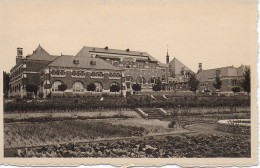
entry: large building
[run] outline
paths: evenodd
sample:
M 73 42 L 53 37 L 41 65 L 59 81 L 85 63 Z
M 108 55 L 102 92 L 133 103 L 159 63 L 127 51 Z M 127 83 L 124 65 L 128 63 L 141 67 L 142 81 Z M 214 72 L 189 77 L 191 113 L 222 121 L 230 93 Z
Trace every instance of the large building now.
M 11 69 L 10 74 L 11 79 L 9 96 L 13 97 L 16 96 L 22 97 L 27 95 L 27 89 L 28 85 L 38 86 L 38 93 L 42 92 L 46 96 L 51 93 L 54 95 L 57 94 L 62 94 L 57 87 L 63 83 L 68 86 L 64 93 L 88 94 L 87 86 L 92 83 L 96 84 L 96 88 L 93 94 L 110 93 L 110 85 L 119 85 L 121 90 L 119 94 L 125 95 L 128 93 L 133 94 L 132 85 L 136 83 L 140 84 L 143 91 L 152 91 L 152 87 L 159 80 L 166 86 L 169 72 L 168 65 L 160 62 L 146 52 L 132 51 L 129 49 L 124 50 L 110 49 L 107 47 L 102 48 L 92 47 L 83 47 L 75 56 L 67 55 L 51 55 L 39 45 L 33 53 L 23 57 L 23 48 L 17 48 L 16 65 Z
M 202 65 L 203 64 L 199 63 L 199 68 L 197 76 L 200 82 L 200 90 L 203 91 L 207 90 L 212 91 L 216 91 L 216 90 L 213 85 L 213 84 L 215 81 L 216 77 L 219 77 L 222 83 L 221 89 L 218 91 L 223 92 L 231 92 L 233 87 L 241 87 L 241 83 L 243 79 L 243 74 L 246 68 L 250 68 L 249 66 L 243 65 L 242 65 L 239 67 L 230 66 L 218 68 L 205 70 L 202 69 Z

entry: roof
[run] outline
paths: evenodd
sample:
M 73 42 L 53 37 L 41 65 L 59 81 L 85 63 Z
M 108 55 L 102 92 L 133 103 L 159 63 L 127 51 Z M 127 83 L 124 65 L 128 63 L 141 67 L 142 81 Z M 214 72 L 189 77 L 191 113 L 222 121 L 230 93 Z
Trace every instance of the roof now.
M 120 56 L 124 55 L 131 56 L 148 57 L 151 61 L 155 61 L 157 62 L 159 61 L 146 52 L 135 51 L 127 50 L 111 49 L 104 47 L 106 48 L 90 47 L 84 46 L 76 55 L 76 57 L 84 56 L 89 57 L 91 57 L 91 53 L 104 53 L 120 55 Z
M 206 80 L 212 79 L 216 77 L 216 71 L 219 70 L 220 70 L 221 77 L 231 77 L 238 76 L 238 72 L 236 67 L 230 66 L 226 66 L 228 67 L 224 67 L 212 69 L 204 70 L 198 73 L 197 76 L 201 82 L 208 81 Z
M 39 60 L 48 61 L 52 61 L 58 57 L 58 56 L 51 55 L 45 50 L 40 46 L 42 45 L 39 45 L 35 51 L 34 50 L 32 54 L 27 56 L 26 59 L 31 60 Z
M 52 67 L 61 67 L 78 68 L 93 69 L 97 69 L 114 70 L 118 70 L 120 69 L 103 60 L 99 58 L 85 57 L 79 57 L 63 55 L 64 56 L 61 56 L 56 59 L 47 66 Z M 90 61 L 95 61 L 96 63 L 96 65 L 91 65 Z M 74 63 L 74 60 L 78 60 L 79 63 L 77 64 Z
M 189 69 L 189 68 L 176 58 L 175 57 L 171 60 L 173 61 L 170 61 L 169 65 L 171 65 L 171 71 L 174 75 L 178 75 L 182 73 L 180 72 L 184 70 L 188 71 L 193 72 L 193 71 Z

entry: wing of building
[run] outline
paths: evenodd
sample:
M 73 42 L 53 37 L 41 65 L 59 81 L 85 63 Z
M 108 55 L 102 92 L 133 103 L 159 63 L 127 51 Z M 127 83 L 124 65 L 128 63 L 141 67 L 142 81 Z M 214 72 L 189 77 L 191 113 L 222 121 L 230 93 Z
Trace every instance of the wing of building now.
M 250 68 L 250 67 L 246 65 L 242 65 L 239 67 L 230 66 L 218 68 L 205 70 L 200 69 L 198 72 L 197 76 L 200 82 L 200 90 L 211 90 L 215 91 L 216 90 L 213 85 L 214 81 L 215 81 L 216 77 L 219 77 L 222 82 L 222 85 L 220 91 L 223 92 L 230 92 L 232 88 L 236 86 L 241 87 L 241 82 L 243 78 L 243 74 L 246 68 Z

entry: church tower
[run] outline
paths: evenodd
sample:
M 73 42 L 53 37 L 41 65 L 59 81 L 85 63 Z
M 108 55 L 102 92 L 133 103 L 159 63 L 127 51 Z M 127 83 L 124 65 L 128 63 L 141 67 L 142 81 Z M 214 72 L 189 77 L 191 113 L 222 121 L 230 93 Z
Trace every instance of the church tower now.
M 166 61 L 167 65 L 169 62 L 169 56 L 168 51 L 168 47 L 167 45 L 167 50 Z

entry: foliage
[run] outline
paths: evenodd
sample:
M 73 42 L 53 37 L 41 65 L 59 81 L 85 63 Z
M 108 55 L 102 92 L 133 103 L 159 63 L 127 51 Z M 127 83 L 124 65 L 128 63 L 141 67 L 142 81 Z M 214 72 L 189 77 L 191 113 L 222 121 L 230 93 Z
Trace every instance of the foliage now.
M 140 91 L 141 91 L 141 85 L 136 83 L 137 84 L 134 84 L 132 85 L 132 89 L 137 92 Z
M 215 157 L 224 158 L 250 158 L 251 152 L 250 138 L 246 137 L 238 137 L 215 135 L 210 135 L 180 135 L 161 137 L 153 137 L 138 139 L 114 141 L 90 143 L 86 144 L 76 144 L 70 143 L 59 145 L 54 145 L 43 147 L 39 147 L 31 149 L 18 149 L 16 153 L 16 157 L 86 157 L 92 157 L 97 158 L 99 157 L 116 158 L 120 157 L 125 158 L 199 158 L 217 158 Z M 102 129 L 107 127 L 101 125 Z
M 251 76 L 250 69 L 248 68 L 246 68 L 243 75 L 242 88 L 243 86 L 244 91 L 250 93 L 251 89 L 251 84 L 250 86 L 251 80 Z
M 215 80 L 213 84 L 213 85 L 218 91 L 220 89 L 222 85 L 222 81 L 221 81 L 220 77 L 217 76 L 215 79 Z
M 171 121 L 168 126 L 170 128 L 174 128 L 176 124 L 176 121 Z
M 97 86 L 93 83 L 92 83 L 88 85 L 87 86 L 87 91 L 93 91 L 91 92 L 95 91 L 96 87 Z
M 44 93 L 40 92 L 38 96 L 39 96 L 40 99 L 43 99 Z
M 5 72 L 4 70 L 3 72 L 3 92 L 5 97 L 9 96 L 8 95 L 9 89 L 10 75 L 10 74 Z
M 156 81 L 156 83 L 153 87 L 152 90 L 156 92 L 161 91 L 162 87 L 162 84 L 160 80 L 159 81 L 159 77 Z
M 199 81 L 194 73 L 190 73 L 190 76 L 188 82 L 189 90 L 195 92 L 195 94 L 199 86 Z
M 39 86 L 33 85 L 26 85 L 26 88 L 25 88 L 27 92 L 32 92 L 36 95 L 37 95 L 38 87 Z
M 61 85 L 58 85 L 58 90 L 63 92 L 67 89 L 67 85 L 62 83 Z
M 116 85 L 111 85 L 110 88 L 110 92 L 119 92 L 120 90 L 120 86 Z
M 240 87 L 233 87 L 232 90 L 234 93 L 234 94 L 240 92 L 241 91 Z

